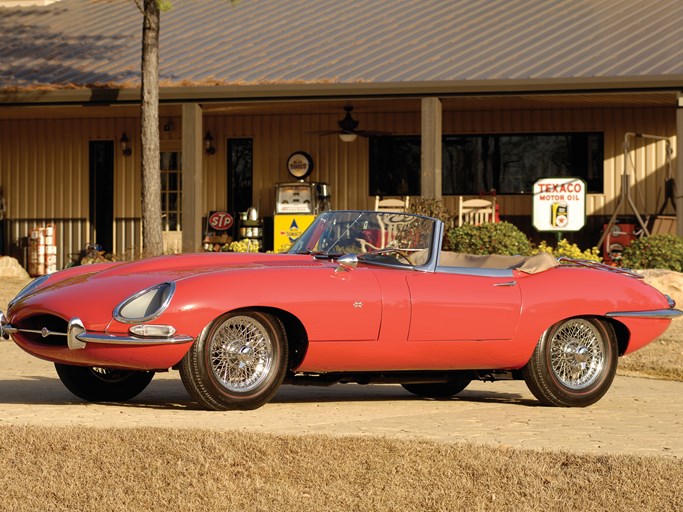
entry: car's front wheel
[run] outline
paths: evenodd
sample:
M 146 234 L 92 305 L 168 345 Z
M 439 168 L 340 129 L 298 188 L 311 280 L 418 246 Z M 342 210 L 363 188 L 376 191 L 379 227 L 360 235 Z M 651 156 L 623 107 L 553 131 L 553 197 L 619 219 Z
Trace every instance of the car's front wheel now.
M 60 379 L 67 389 L 81 399 L 92 402 L 119 402 L 131 399 L 143 391 L 151 381 L 154 375 L 153 371 L 138 371 L 122 370 L 94 367 L 75 366 L 55 363 L 55 368 Z
M 555 324 L 544 333 L 538 343 L 530 360 L 523 369 L 523 376 L 529 389 L 539 401 L 547 405 L 570 407 L 584 407 L 597 402 L 609 389 L 616 373 L 618 354 L 616 337 L 611 324 L 592 318 L 572 318 Z
M 203 406 L 213 410 L 254 409 L 266 404 L 276 393 L 284 378 L 288 356 L 286 334 L 281 322 L 274 316 L 258 311 L 243 311 L 224 314 L 216 320 L 206 329 L 181 361 L 179 369 L 182 380 L 191 397 Z

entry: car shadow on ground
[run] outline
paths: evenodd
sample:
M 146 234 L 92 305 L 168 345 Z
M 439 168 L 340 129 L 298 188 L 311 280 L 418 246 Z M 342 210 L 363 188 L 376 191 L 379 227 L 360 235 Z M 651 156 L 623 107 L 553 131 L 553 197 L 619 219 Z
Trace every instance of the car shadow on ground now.
M 447 402 L 486 403 L 506 405 L 539 406 L 538 402 L 516 392 L 494 391 L 466 390 L 451 398 L 445 399 L 422 398 L 408 392 L 399 385 L 372 385 L 339 384 L 325 387 L 283 385 L 270 403 L 275 404 L 304 404 L 383 403 L 396 401 L 401 402 Z M 0 381 L 0 404 L 49 405 L 65 405 L 88 404 L 70 393 L 57 377 L 33 376 L 26 376 L 21 379 Z M 145 391 L 128 402 L 111 402 L 101 405 L 141 408 L 175 410 L 203 410 L 198 404 L 192 401 L 179 378 L 166 377 L 153 380 Z

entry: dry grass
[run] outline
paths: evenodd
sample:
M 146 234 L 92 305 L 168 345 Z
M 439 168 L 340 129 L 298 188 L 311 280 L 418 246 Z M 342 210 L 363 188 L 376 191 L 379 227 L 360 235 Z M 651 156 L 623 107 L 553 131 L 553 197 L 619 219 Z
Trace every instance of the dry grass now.
M 377 511 L 416 510 L 528 510 L 533 511 L 572 510 L 593 511 L 616 510 L 680 510 L 683 505 L 683 461 L 669 458 L 611 457 L 523 451 L 467 445 L 452 445 L 379 439 L 255 435 L 194 430 L 0 427 L 0 487 L 3 496 L 0 508 L 7 511 L 68 510 L 126 511 L 131 510 L 272 510 Z

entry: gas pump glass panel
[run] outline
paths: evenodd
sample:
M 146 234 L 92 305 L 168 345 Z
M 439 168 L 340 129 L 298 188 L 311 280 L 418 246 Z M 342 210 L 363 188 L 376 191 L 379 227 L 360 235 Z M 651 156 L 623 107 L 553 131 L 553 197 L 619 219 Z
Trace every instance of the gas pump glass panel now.
M 289 213 L 302 213 L 306 214 L 314 212 L 314 197 L 313 184 L 307 183 L 295 183 L 291 184 L 276 184 L 276 214 Z
M 347 254 L 355 254 L 366 263 L 387 264 L 406 266 L 414 266 L 423 264 L 429 261 L 435 230 L 435 219 L 410 214 L 387 212 L 347 211 L 333 211 L 321 214 L 291 248 L 289 253 L 325 255 L 332 257 Z

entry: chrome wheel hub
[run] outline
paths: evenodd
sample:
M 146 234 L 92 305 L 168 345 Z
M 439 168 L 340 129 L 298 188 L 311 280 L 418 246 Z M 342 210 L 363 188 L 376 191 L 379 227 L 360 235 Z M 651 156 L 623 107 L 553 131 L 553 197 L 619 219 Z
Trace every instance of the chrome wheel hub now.
M 258 387 L 269 375 L 273 362 L 273 347 L 272 342 L 264 325 L 254 318 L 247 316 L 237 316 L 228 319 L 217 329 L 212 338 L 209 345 L 212 371 L 221 384 L 229 391 L 238 392 L 248 392 Z
M 572 389 L 579 390 L 590 386 L 601 376 L 606 362 L 606 353 L 605 342 L 595 325 L 583 319 L 576 319 L 564 323 L 555 333 L 550 343 L 551 347 L 550 351 L 551 367 L 554 374 L 561 384 Z

